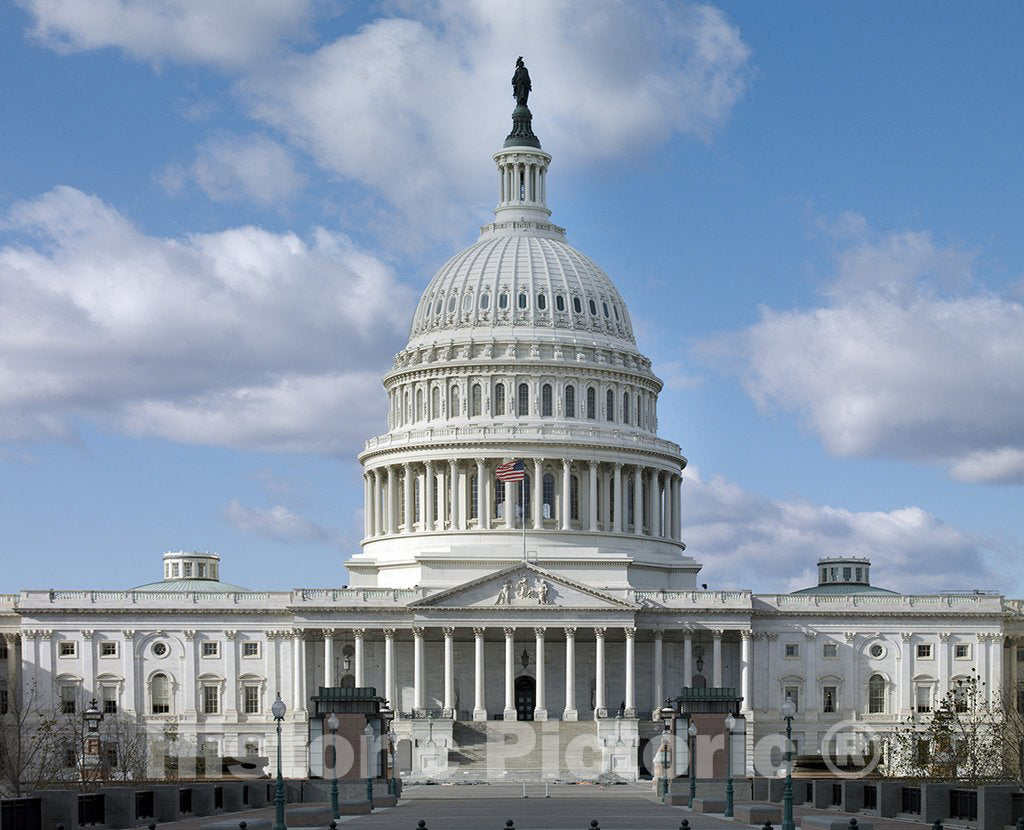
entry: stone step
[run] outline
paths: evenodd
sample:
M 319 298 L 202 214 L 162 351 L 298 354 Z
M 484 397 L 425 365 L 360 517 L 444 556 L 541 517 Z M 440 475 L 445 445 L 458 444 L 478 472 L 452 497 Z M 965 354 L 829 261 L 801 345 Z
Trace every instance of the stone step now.
M 485 780 L 498 779 L 522 781 L 539 781 L 558 775 L 563 768 L 564 754 L 573 740 L 580 736 L 596 737 L 596 725 L 590 721 L 565 722 L 559 721 L 535 722 L 523 721 L 507 724 L 500 721 L 479 722 L 457 721 L 453 726 L 453 745 L 448 758 L 456 777 L 466 780 Z M 525 752 L 516 749 L 521 740 L 532 740 L 533 746 Z M 503 754 L 503 747 L 507 747 L 507 754 Z

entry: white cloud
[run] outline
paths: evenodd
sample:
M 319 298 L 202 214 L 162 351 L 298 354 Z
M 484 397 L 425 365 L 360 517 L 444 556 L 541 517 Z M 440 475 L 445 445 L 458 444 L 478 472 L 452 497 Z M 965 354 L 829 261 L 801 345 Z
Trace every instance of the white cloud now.
M 1024 480 L 1024 306 L 1021 302 L 972 288 L 972 258 L 957 249 L 939 247 L 927 233 L 892 233 L 876 237 L 866 232 L 837 254 L 835 276 L 826 289 L 826 302 L 817 309 L 789 311 L 762 310 L 760 321 L 746 330 L 714 338 L 697 348 L 704 359 L 732 363 L 749 395 L 763 408 L 776 407 L 800 413 L 831 453 L 842 456 L 887 456 L 949 465 L 953 475 L 965 481 L 1004 483 Z
M 67 53 L 110 47 L 122 49 L 132 57 L 158 65 L 165 61 L 208 64 L 229 68 L 239 68 L 257 60 L 265 60 L 276 52 L 280 43 L 303 35 L 312 17 L 312 0 L 219 0 L 203 3 L 186 0 L 162 0 L 148 3 L 127 0 L 17 0 L 33 18 L 29 35 L 58 52 Z
M 246 227 L 173 239 L 147 236 L 100 199 L 66 186 L 12 207 L 3 224 L 18 241 L 0 249 L 0 439 L 68 438 L 74 417 L 97 417 L 136 433 L 231 446 L 321 450 L 351 450 L 382 419 L 384 406 L 377 376 L 402 341 L 414 297 L 378 259 L 358 249 L 343 235 L 316 228 L 307 238 Z
M 697 580 L 713 587 L 752 588 L 757 592 L 785 592 L 817 584 L 815 564 L 820 556 L 858 556 L 872 559 L 872 584 L 909 593 L 928 593 L 936 590 L 1005 589 L 1005 580 L 990 563 L 997 545 L 954 528 L 919 507 L 910 506 L 887 511 L 854 511 L 798 500 L 778 501 L 748 492 L 718 476 L 704 482 L 697 471 L 687 467 L 682 495 L 684 534 L 688 553 L 705 565 Z
M 197 156 L 189 168 L 190 177 L 207 196 L 216 201 L 232 202 L 251 201 L 267 206 L 289 201 L 304 185 L 305 179 L 296 169 L 291 154 L 283 145 L 265 136 L 256 134 L 244 136 L 223 133 L 198 146 Z M 180 185 L 176 188 L 168 188 L 173 193 Z
M 225 518 L 236 528 L 245 532 L 253 533 L 283 543 L 306 542 L 323 542 L 334 543 L 337 535 L 281 505 L 276 505 L 267 509 L 247 507 L 236 500 L 231 500 L 224 510 Z
M 532 74 L 534 123 L 545 147 L 559 154 L 559 163 L 582 163 L 649 146 L 676 132 L 708 139 L 723 122 L 749 81 L 749 50 L 722 12 L 708 6 L 649 4 L 641 13 L 630 3 L 522 2 L 510 16 L 506 7 L 490 2 L 442 2 L 409 6 L 410 15 L 381 18 L 314 51 L 258 67 L 241 79 L 240 88 L 254 116 L 274 125 L 326 168 L 355 180 L 379 194 L 404 217 L 427 223 L 429 232 L 461 232 L 467 203 L 475 209 L 494 200 L 494 179 L 481 164 L 499 145 L 512 120 L 511 76 L 516 55 L 523 54 Z

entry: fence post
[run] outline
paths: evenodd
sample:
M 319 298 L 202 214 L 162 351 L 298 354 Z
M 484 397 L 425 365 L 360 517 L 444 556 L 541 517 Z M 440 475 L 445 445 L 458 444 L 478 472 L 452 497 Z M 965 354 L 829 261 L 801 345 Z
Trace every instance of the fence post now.
M 514 821 L 511 819 L 507 819 L 505 825 L 505 830 L 515 830 L 514 825 Z
M 590 825 L 590 830 L 600 830 L 598 820 L 594 819 L 592 819 Z
M 932 830 L 943 830 L 943 825 L 941 819 L 936 819 L 932 826 Z
M 427 830 L 426 821 L 422 819 L 418 821 L 417 826 L 417 830 Z

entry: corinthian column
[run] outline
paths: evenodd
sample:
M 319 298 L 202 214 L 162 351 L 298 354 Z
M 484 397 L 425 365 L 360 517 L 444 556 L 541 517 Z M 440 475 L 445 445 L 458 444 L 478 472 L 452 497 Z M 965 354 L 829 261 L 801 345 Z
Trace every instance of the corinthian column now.
M 443 627 L 444 643 L 444 688 L 443 711 L 444 717 L 452 718 L 456 716 L 454 706 L 453 648 L 453 638 L 455 629 L 451 627 Z
M 635 642 L 636 628 L 629 627 L 624 629 L 625 639 L 625 709 L 624 716 L 628 718 L 636 718 L 635 693 Z
M 564 631 L 566 641 L 565 656 L 565 707 L 562 720 L 567 721 L 576 721 L 578 717 L 575 694 L 575 665 L 574 646 L 576 627 L 566 627 Z
M 566 458 L 562 460 L 563 469 L 562 480 L 562 489 L 561 530 L 571 530 L 571 473 L 570 460 Z
M 485 706 L 484 683 L 484 641 L 485 627 L 474 627 L 474 666 L 475 670 L 474 683 L 474 702 L 473 721 L 487 721 L 487 711 Z
M 532 505 L 533 517 L 533 527 L 536 531 L 543 528 L 543 476 L 542 459 L 537 458 L 533 460 L 534 466 L 534 470 L 532 483 L 533 487 Z M 524 501 L 524 511 L 525 509 L 525 499 Z
M 534 717 L 534 721 L 546 721 L 548 717 L 545 692 L 545 628 L 538 627 L 534 629 L 535 635 L 536 689 Z
M 643 531 L 643 499 L 642 470 L 640 466 L 635 466 L 633 470 L 633 504 L 634 524 L 633 533 L 636 535 L 642 535 Z
M 592 533 L 598 531 L 598 503 L 597 492 L 598 488 L 597 463 L 595 460 L 590 460 L 588 464 L 589 468 L 588 517 L 589 529 Z
M 425 462 L 425 484 L 424 491 L 425 495 L 421 507 L 423 518 L 423 524 L 427 532 L 434 530 L 434 516 L 436 476 L 434 469 L 434 462 L 429 460 Z
M 596 646 L 595 653 L 595 718 L 606 717 L 607 713 L 605 698 L 605 638 L 606 628 L 598 627 L 594 629 Z
M 622 517 L 624 500 L 622 490 L 622 464 L 617 462 L 614 465 L 614 483 L 613 510 L 614 514 L 612 526 L 612 531 L 618 533 L 622 531 L 625 524 Z
M 504 721 L 515 721 L 517 716 L 515 707 L 514 688 L 514 627 L 505 627 L 504 631 L 505 639 L 505 694 Z

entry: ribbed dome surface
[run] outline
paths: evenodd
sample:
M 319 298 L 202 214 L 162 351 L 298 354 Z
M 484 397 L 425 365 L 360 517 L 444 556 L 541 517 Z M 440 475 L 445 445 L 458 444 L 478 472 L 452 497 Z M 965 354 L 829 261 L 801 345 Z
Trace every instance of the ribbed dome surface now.
M 586 333 L 632 345 L 635 341 L 626 306 L 606 273 L 592 261 L 554 234 L 519 233 L 487 234 L 479 241 L 454 256 L 436 274 L 422 296 L 412 323 L 411 337 L 488 327 L 541 327 Z

